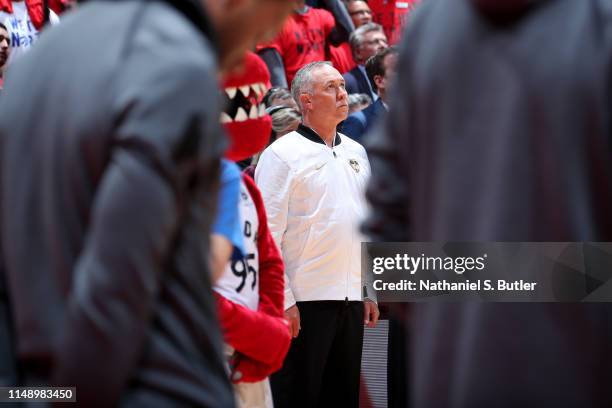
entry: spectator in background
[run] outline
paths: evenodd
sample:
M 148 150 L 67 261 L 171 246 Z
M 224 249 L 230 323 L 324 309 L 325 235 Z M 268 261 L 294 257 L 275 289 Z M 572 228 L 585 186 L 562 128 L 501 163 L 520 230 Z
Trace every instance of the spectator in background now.
M 46 14 L 44 8 L 45 2 L 41 1 L 19 0 L 0 0 L 0 22 L 4 24 L 8 31 L 11 39 L 11 45 L 12 49 L 8 64 L 23 55 L 37 40 L 40 32 L 46 22 Z M 59 23 L 59 18 L 53 10 L 48 9 L 48 23 L 55 24 Z M 60 2 L 56 1 L 50 3 L 60 6 Z
M 372 102 L 371 98 L 365 94 L 348 94 L 349 112 L 349 119 L 351 114 L 362 110 L 368 107 Z
M 281 137 L 296 130 L 301 122 L 301 115 L 298 110 L 290 106 L 277 105 L 266 109 L 272 120 L 272 129 L 270 134 L 269 145 Z M 244 169 L 244 172 L 253 178 L 255 177 L 255 171 L 260 155 L 259 153 L 252 158 L 249 166 Z
M 3 89 L 4 75 L 6 70 L 7 62 L 11 52 L 10 39 L 8 31 L 4 24 L 0 23 L 0 89 Z
M 337 124 L 347 117 L 348 105 L 343 76 L 328 62 L 314 62 L 303 67 L 294 78 L 291 90 L 303 113 L 303 122 L 296 131 L 281 137 L 263 152 L 256 170 L 256 181 L 261 190 L 268 214 L 270 230 L 282 253 L 285 264 L 285 314 L 290 323 L 294 339 L 282 369 L 271 377 L 275 408 L 292 408 L 325 406 L 340 407 L 358 407 L 359 381 L 364 321 L 372 327 L 378 319 L 378 310 L 361 278 L 360 245 L 362 238 L 356 227 L 366 212 L 363 189 L 369 176 L 368 158 L 363 147 L 349 138 L 336 132 Z
M 346 85 L 346 89 L 349 94 L 356 93 L 364 93 L 371 97 L 374 102 L 378 98 L 370 81 L 366 73 L 365 64 L 368 59 L 384 48 L 388 47 L 387 39 L 381 26 L 375 23 L 367 23 L 354 31 L 350 37 L 350 43 L 354 59 L 358 65 L 350 71 L 344 74 Z
M 349 42 L 344 42 L 338 46 L 330 46 L 329 51 L 330 59 L 335 68 L 342 74 L 346 73 L 355 67 L 356 63 L 353 58 L 352 51 Z M 372 14 L 367 2 L 367 0 L 349 0 L 344 2 L 355 28 L 357 28 L 368 23 L 372 22 Z
M 347 10 L 356 28 L 357 28 L 368 23 L 373 22 L 372 16 L 372 12 L 368 4 L 367 0 L 347 0 L 346 3 Z
M 342 128 L 342 132 L 357 141 L 361 141 L 362 137 L 387 113 L 389 100 L 390 84 L 393 84 L 393 78 L 395 77 L 397 61 L 397 50 L 394 46 L 382 50 L 372 57 L 366 63 L 366 69 L 370 82 L 376 91 L 379 98 L 371 105 L 365 109 L 350 115 L 343 123 Z
M 612 242 L 612 120 L 612 90 L 607 86 L 612 68 L 612 39 L 610 35 L 610 2 L 606 0 L 440 0 L 423 1 L 406 30 L 398 66 L 398 88 L 394 90 L 385 126 L 367 141 L 373 176 L 367 194 L 373 210 L 364 227 L 373 241 L 402 242 Z M 603 408 L 612 406 L 612 305 L 608 303 L 493 303 L 468 301 L 413 303 L 408 323 L 415 337 L 408 343 L 410 407 L 499 408 L 526 407 Z M 599 274 L 598 279 L 576 280 L 577 285 L 602 289 L 584 299 L 609 300 L 610 256 L 601 254 L 602 264 L 589 266 Z M 558 260 L 560 272 L 545 283 L 562 290 L 571 270 Z
M 270 88 L 263 98 L 263 102 L 267 108 L 278 106 L 287 106 L 293 108 L 297 110 L 298 107 L 291 94 L 287 88 L 278 87 Z
M 267 64 L 271 75 L 272 86 L 289 88 L 295 73 L 303 66 L 314 61 L 322 61 L 327 59 L 326 52 L 328 44 L 338 45 L 347 40 L 354 28 L 346 9 L 338 0 L 325 0 L 332 12 L 322 9 L 313 8 L 305 4 L 304 0 L 286 0 L 294 2 L 295 6 L 294 11 L 274 40 L 258 46 L 258 52 Z
M 271 142 L 297 129 L 301 120 L 301 114 L 297 109 L 287 106 L 275 106 L 268 110 L 272 120 L 273 139 Z
M 0 306 L 10 300 L 16 335 L 18 358 L 25 385 L 71 385 L 78 389 L 78 403 L 83 406 L 172 406 L 233 407 L 234 400 L 222 361 L 221 339 L 211 287 L 208 249 L 210 225 L 216 202 L 220 159 L 226 145 L 220 123 L 217 57 L 222 71 L 240 64 L 247 47 L 278 29 L 291 9 L 285 2 L 274 0 L 247 0 L 235 2 L 171 0 L 165 1 L 138 0 L 113 2 L 89 0 L 64 23 L 46 34 L 10 74 L 0 108 L 1 217 Z M 0 347 L 6 344 L 6 328 L 0 328 Z M 8 299 L 3 281 L 6 273 L 9 291 Z

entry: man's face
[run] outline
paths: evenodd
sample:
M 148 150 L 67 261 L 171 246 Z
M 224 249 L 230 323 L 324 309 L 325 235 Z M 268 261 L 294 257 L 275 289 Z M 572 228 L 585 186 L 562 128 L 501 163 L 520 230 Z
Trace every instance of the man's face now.
M 385 91 L 389 89 L 389 83 L 393 81 L 396 74 L 397 62 L 398 58 L 397 54 L 393 53 L 386 56 L 383 61 L 383 65 L 385 73 L 385 76 L 378 79 L 376 84 L 379 89 L 385 90 Z
M 310 103 L 307 109 L 311 111 L 311 115 L 316 116 L 322 121 L 336 125 L 348 117 L 348 95 L 345 89 L 345 82 L 341 74 L 334 68 L 328 65 L 325 65 L 312 72 L 312 82 L 313 88 L 310 97 Z
M 348 11 L 354 24 L 356 28 L 362 25 L 372 22 L 372 13 L 367 3 L 360 1 L 353 1 L 348 4 Z
M 220 65 L 222 70 L 232 69 L 240 65 L 246 51 L 254 49 L 257 43 L 271 39 L 280 29 L 285 20 L 292 10 L 294 3 L 290 1 L 280 0 L 228 0 L 224 1 L 212 0 L 203 0 L 218 32 L 220 47 Z
M 7 61 L 10 54 L 10 38 L 8 33 L 6 29 L 0 27 L 0 68 L 4 67 Z
M 364 62 L 369 58 L 377 53 L 383 49 L 388 47 L 387 39 L 384 33 L 380 31 L 372 31 L 365 33 L 363 42 L 357 51 L 357 59 Z

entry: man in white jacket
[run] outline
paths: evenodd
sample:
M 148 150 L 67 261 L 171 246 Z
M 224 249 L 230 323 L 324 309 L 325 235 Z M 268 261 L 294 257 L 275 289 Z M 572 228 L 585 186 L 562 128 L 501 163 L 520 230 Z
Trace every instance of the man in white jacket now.
M 292 83 L 292 93 L 303 114 L 303 122 L 296 130 L 278 140 L 263 152 L 256 170 L 256 180 L 264 198 L 270 230 L 283 255 L 286 273 L 285 314 L 291 325 L 293 341 L 283 367 L 272 379 L 275 407 L 358 406 L 360 366 L 364 324 L 375 325 L 379 315 L 373 294 L 361 280 L 360 259 L 360 244 L 363 240 L 357 228 L 366 211 L 364 189 L 370 174 L 370 167 L 365 150 L 361 145 L 336 131 L 336 127 L 348 114 L 347 93 L 342 75 L 327 62 L 313 62 L 299 70 Z

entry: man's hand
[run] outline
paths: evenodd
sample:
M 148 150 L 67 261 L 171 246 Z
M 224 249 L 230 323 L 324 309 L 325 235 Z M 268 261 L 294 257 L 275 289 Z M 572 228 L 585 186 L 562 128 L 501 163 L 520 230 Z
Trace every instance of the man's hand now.
M 373 328 L 376 326 L 380 313 L 377 304 L 367 298 L 364 302 L 364 324 L 368 327 Z
M 299 310 L 297 305 L 293 305 L 285 311 L 285 317 L 289 323 L 289 327 L 291 335 L 293 338 L 297 337 L 301 328 L 300 323 L 300 317 Z

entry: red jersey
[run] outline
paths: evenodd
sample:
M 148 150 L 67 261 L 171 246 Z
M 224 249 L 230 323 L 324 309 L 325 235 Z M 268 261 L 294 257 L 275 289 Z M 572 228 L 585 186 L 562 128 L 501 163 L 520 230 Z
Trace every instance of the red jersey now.
M 342 74 L 347 72 L 356 67 L 356 63 L 353 59 L 351 48 L 348 42 L 343 42 L 339 47 L 331 46 L 329 47 L 330 59 L 335 68 Z
M 406 21 L 408 15 L 412 9 L 422 0 L 369 0 L 368 3 L 372 11 L 374 21 L 382 25 L 390 45 L 396 44 L 400 41 Z
M 262 44 L 257 47 L 258 51 L 263 49 L 270 48 L 274 49 L 281 55 L 283 62 L 288 85 L 291 86 L 291 82 L 297 71 L 306 64 L 317 61 L 324 61 L 326 58 L 326 39 L 335 26 L 335 21 L 332 14 L 326 10 L 314 8 L 309 8 L 305 14 L 293 13 L 287 20 L 276 38 L 269 43 Z

